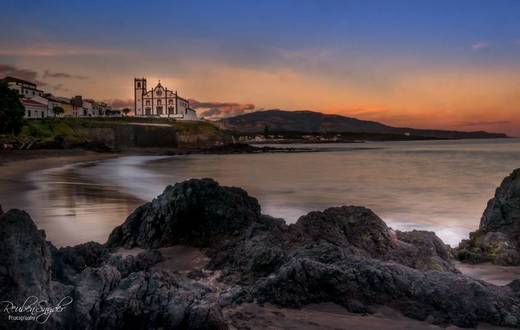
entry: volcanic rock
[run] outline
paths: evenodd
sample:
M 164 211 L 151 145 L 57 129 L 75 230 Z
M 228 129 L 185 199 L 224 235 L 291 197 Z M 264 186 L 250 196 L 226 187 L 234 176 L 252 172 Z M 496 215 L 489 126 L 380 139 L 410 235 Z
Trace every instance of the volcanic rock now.
M 450 251 L 434 233 L 421 231 L 395 232 L 369 209 L 353 206 L 332 208 L 319 212 L 312 212 L 300 218 L 296 224 L 288 225 L 282 220 L 261 214 L 258 202 L 241 189 L 222 186 L 210 179 L 188 181 L 167 187 L 162 195 L 134 211 L 123 224 L 113 230 L 106 245 L 91 242 L 76 246 L 57 249 L 48 242 L 25 212 L 12 210 L 0 216 L 0 289 L 3 297 L 21 304 L 24 296 L 32 294 L 50 300 L 51 305 L 63 297 L 71 297 L 71 302 L 63 312 L 54 314 L 45 327 L 55 329 L 158 329 L 169 328 L 192 329 L 228 329 L 230 321 L 223 311 L 245 303 L 271 304 L 286 308 L 298 308 L 312 303 L 333 302 L 355 313 L 371 313 L 374 306 L 388 306 L 412 318 L 436 324 L 473 327 L 482 322 L 503 326 L 520 327 L 520 284 L 515 281 L 506 286 L 497 286 L 470 278 L 456 271 L 450 260 Z M 192 271 L 172 268 L 173 263 L 166 261 L 166 251 L 195 250 L 209 260 Z M 21 323 L 11 323 L 2 314 L 0 328 L 22 328 Z M 37 324 L 23 324 L 24 328 L 36 328 Z
M 212 179 L 203 179 L 201 180 L 190 180 L 166 188 L 163 193 L 151 202 L 136 209 L 121 226 L 117 227 L 111 234 L 107 243 L 109 247 L 123 246 L 129 248 L 135 247 L 154 248 L 184 243 L 190 245 L 205 247 L 237 235 L 245 230 L 249 225 L 260 217 L 260 207 L 257 201 L 240 188 L 222 187 Z
M 516 169 L 507 177 L 502 182 L 500 186 L 496 189 L 495 196 L 489 201 L 481 219 L 479 229 L 471 234 L 469 239 L 462 241 L 457 250 L 457 258 L 462 261 L 472 263 L 490 262 L 501 265 L 520 265 L 520 169 Z

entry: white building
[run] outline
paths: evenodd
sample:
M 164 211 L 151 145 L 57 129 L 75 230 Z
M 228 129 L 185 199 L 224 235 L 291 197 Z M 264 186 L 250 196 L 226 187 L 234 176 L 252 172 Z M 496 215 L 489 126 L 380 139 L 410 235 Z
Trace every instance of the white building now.
M 94 117 L 97 116 L 95 104 L 95 101 L 90 99 L 84 99 L 83 102 L 83 106 L 82 104 L 83 111 L 82 116 L 90 117 Z
M 20 97 L 27 98 L 31 98 L 37 96 L 42 96 L 44 92 L 38 89 L 36 84 L 29 81 L 24 80 L 13 77 L 8 76 L 3 79 L 7 84 L 10 89 L 17 91 Z
M 37 119 L 44 118 L 48 116 L 48 108 L 47 104 L 40 103 L 32 99 L 25 98 L 21 98 L 20 101 L 24 107 L 25 111 L 24 117 L 28 119 Z
M 180 120 L 197 120 L 196 112 L 189 105 L 189 101 L 179 96 L 176 91 L 170 90 L 162 86 L 160 82 L 152 90 L 147 90 L 147 82 L 145 78 L 137 79 L 134 79 L 134 107 L 136 116 L 145 117 L 149 117 L 172 118 Z
M 68 117 L 72 116 L 72 106 L 70 103 L 70 99 L 67 98 L 54 96 L 50 94 L 44 94 L 43 98 L 44 97 L 47 101 L 48 109 L 48 116 Z M 59 107 L 63 109 L 63 113 L 58 115 L 55 115 L 53 110 L 55 107 Z M 38 98 L 35 100 L 39 102 Z M 45 102 L 40 102 L 43 103 Z

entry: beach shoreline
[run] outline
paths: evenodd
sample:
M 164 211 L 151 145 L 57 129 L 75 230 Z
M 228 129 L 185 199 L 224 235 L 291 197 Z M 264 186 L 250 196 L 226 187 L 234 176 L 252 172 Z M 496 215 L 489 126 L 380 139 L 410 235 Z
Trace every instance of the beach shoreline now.
M 110 159 L 122 156 L 122 154 L 114 153 L 100 153 L 78 149 L 58 150 L 18 150 L 0 153 L 0 196 L 8 196 L 11 192 L 16 191 L 16 192 L 29 190 L 34 188 L 28 177 L 29 174 L 35 171 L 48 169 L 63 166 L 69 164 Z M 8 202 L 3 197 L 0 203 L 5 210 L 11 208 Z

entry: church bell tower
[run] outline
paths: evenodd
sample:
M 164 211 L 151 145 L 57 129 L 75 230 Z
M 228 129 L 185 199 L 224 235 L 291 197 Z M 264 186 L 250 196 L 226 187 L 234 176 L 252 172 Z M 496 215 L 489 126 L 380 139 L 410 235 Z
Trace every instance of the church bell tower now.
M 135 78 L 134 81 L 134 102 L 135 116 L 141 116 L 144 114 L 143 109 L 143 97 L 146 92 L 146 83 L 147 83 L 145 78 Z

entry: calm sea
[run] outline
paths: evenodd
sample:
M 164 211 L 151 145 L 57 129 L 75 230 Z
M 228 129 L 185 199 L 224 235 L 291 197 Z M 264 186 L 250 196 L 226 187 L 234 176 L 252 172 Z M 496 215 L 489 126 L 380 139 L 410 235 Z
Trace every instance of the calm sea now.
M 283 218 L 290 223 L 309 211 L 344 205 L 357 205 L 369 207 L 393 228 L 404 230 L 418 229 L 435 231 L 445 242 L 454 245 L 478 227 L 482 212 L 502 179 L 514 169 L 520 167 L 520 139 L 502 140 L 478 140 L 310 145 L 304 147 L 320 148 L 322 152 L 227 155 L 197 155 L 166 157 L 132 156 L 97 162 L 72 165 L 30 173 L 29 178 L 35 189 L 19 192 L 21 201 L 40 227 L 46 230 L 48 239 L 59 245 L 75 244 L 92 240 L 104 242 L 112 228 L 122 222 L 135 207 L 161 193 L 166 185 L 192 178 L 212 177 L 222 184 L 242 187 L 259 200 L 265 214 Z

